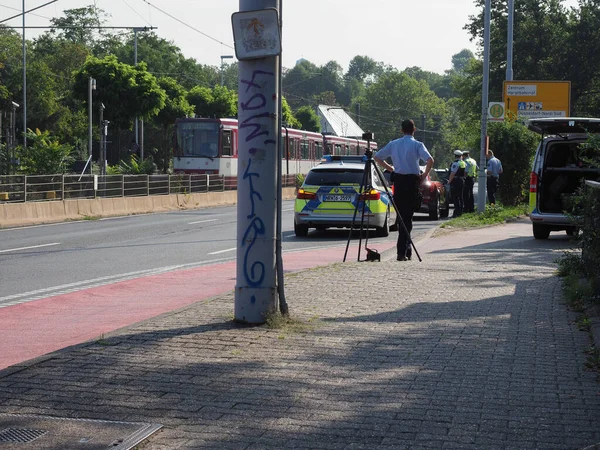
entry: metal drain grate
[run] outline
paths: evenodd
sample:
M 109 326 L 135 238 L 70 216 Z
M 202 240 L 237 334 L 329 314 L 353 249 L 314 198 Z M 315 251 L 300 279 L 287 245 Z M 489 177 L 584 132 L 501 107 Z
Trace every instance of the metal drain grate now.
M 48 431 L 44 430 L 27 429 L 19 428 L 8 428 L 0 431 L 0 442 L 6 442 L 27 443 L 31 442 L 48 433 Z

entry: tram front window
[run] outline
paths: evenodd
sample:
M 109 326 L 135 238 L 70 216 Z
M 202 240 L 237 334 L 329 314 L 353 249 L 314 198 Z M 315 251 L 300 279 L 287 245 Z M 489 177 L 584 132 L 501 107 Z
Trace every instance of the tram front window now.
M 178 154 L 189 157 L 201 157 L 214 158 L 219 156 L 218 148 L 219 136 L 219 126 L 217 123 L 205 122 L 183 122 L 178 124 L 177 135 Z

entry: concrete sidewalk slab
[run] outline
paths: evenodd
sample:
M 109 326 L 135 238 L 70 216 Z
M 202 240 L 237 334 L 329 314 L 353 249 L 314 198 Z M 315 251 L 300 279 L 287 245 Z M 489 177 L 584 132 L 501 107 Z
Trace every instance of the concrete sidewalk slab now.
M 420 242 L 424 262 L 338 263 L 286 275 L 286 295 L 292 314 L 301 323 L 279 329 L 237 326 L 230 321 L 234 295 L 222 295 L 115 332 L 104 339 L 56 352 L 30 366 L 0 372 L 0 412 L 164 424 L 163 429 L 145 442 L 143 449 L 191 449 L 212 448 L 277 449 L 287 448 L 320 449 L 584 449 L 600 442 L 600 387 L 597 374 L 586 367 L 586 352 L 590 347 L 589 334 L 578 329 L 575 314 L 564 305 L 559 279 L 555 275 L 555 258 L 573 247 L 572 241 L 558 235 L 547 241 L 536 241 L 529 235 L 530 224 L 517 223 L 480 231 L 458 232 Z

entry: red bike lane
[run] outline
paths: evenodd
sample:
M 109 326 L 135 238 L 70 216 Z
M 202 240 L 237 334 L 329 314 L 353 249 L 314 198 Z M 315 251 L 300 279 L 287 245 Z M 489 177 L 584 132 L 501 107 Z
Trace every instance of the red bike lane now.
M 16 305 L 0 308 L 0 370 L 63 348 L 90 340 L 124 327 L 234 290 L 236 281 L 236 262 L 230 262 L 159 274 L 49 297 Z M 343 261 L 345 245 L 321 249 L 311 249 L 284 253 L 284 268 L 286 272 L 306 269 Z M 357 261 L 357 244 L 349 247 L 347 261 Z M 396 246 L 393 241 L 377 243 L 377 249 L 381 252 Z M 364 248 L 361 252 L 361 259 L 365 259 Z

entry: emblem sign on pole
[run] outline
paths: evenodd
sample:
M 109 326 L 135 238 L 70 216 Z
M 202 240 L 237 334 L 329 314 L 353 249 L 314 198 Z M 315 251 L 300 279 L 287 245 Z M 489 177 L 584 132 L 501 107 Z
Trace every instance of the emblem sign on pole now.
M 276 56 L 281 53 L 281 47 L 280 30 L 277 10 L 273 8 L 259 10 L 239 12 L 232 14 L 232 23 L 235 46 L 235 52 L 238 60 L 246 60 Z
M 505 106 L 504 102 L 489 102 L 488 111 L 488 121 L 504 121 L 505 115 Z

